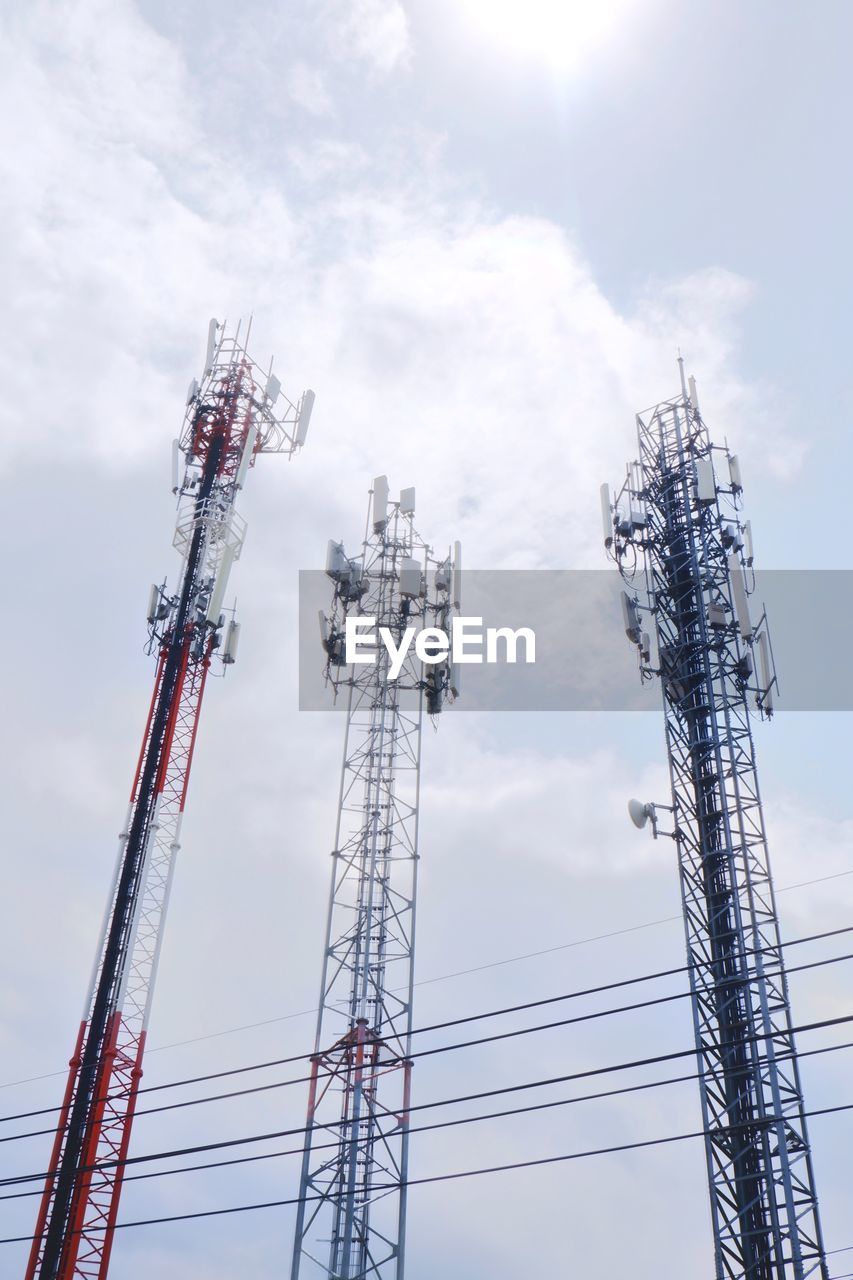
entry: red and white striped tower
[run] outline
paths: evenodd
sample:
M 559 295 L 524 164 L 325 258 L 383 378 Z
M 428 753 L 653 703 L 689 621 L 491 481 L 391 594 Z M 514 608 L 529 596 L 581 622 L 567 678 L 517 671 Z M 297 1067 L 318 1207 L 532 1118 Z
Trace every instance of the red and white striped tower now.
M 183 560 L 177 588 L 152 587 L 148 611 L 151 647 L 159 655 L 155 683 L 92 975 L 73 1056 L 25 1280 L 103 1280 L 107 1273 L 142 1063 L 151 1004 L 205 684 L 213 663 L 229 666 L 236 656 L 240 625 L 222 611 L 230 571 L 242 548 L 245 525 L 234 504 L 258 452 L 293 454 L 304 442 L 315 396 L 308 390 L 295 405 L 286 399 L 272 370 L 264 373 L 250 359 L 238 325 L 232 337 L 214 319 L 210 325 L 204 376 L 190 385 L 182 434 L 174 444 L 173 488 L 179 498 L 175 545 Z

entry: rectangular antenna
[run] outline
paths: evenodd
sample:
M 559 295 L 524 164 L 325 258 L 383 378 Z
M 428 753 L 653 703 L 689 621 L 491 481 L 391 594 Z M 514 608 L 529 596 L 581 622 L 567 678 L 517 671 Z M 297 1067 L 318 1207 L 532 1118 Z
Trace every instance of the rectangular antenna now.
M 178 439 L 174 439 L 172 443 L 172 493 L 176 494 L 180 486 L 179 481 L 180 445 Z
M 422 593 L 423 579 L 421 562 L 411 557 L 403 557 L 400 564 L 399 577 L 399 589 L 401 595 L 416 598 Z
M 235 620 L 231 620 L 228 625 L 225 642 L 223 649 L 222 659 L 224 664 L 229 665 L 233 664 L 236 660 L 240 634 L 241 624 Z
M 634 643 L 640 643 L 641 628 L 636 604 L 624 589 L 621 593 L 621 602 L 624 627 L 627 638 Z
M 702 505 L 708 505 L 716 502 L 716 487 L 712 460 L 708 458 L 697 458 L 694 463 L 696 486 L 696 498 L 698 503 Z
M 771 716 L 773 709 L 773 696 L 771 687 L 774 679 L 774 674 L 770 654 L 767 632 L 763 629 L 758 636 L 757 640 L 759 667 L 760 690 L 761 696 L 760 704 L 765 713 Z
M 461 542 L 457 540 L 454 544 L 453 569 L 452 598 L 452 603 L 457 610 L 461 609 L 462 564 Z
M 216 349 L 216 343 L 218 327 L 218 323 L 216 319 L 212 318 L 209 323 L 204 373 L 207 374 L 212 370 Z
M 730 552 L 727 558 L 735 609 L 742 638 L 747 641 L 752 637 L 753 631 L 750 615 L 743 570 L 739 557 L 736 552 Z
M 338 581 L 349 576 L 350 567 L 344 549 L 343 543 L 329 540 L 327 548 L 326 566 L 325 573 L 332 579 Z
M 249 430 L 235 479 L 235 486 L 238 490 L 243 488 L 248 470 L 254 453 L 258 435 L 258 423 L 253 422 Z
M 297 412 L 296 425 L 295 444 L 301 447 L 305 442 L 315 400 L 315 392 L 309 389 L 303 392 Z
M 373 495 L 372 506 L 374 531 L 378 531 L 384 528 L 387 523 L 388 517 L 389 488 L 387 476 L 383 475 L 374 479 L 373 486 Z
M 239 549 L 237 545 L 225 546 L 207 611 L 207 621 L 216 624 L 219 618 L 230 571 Z

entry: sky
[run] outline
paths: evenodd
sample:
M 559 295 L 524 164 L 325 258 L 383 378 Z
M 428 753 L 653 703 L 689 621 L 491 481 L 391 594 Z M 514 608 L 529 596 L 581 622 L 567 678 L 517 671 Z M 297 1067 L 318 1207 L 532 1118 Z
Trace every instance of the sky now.
M 461 538 L 467 566 L 483 569 L 603 568 L 597 486 L 619 481 L 634 450 L 633 412 L 677 393 L 676 350 L 695 376 L 711 434 L 738 450 L 761 567 L 846 569 L 852 387 L 848 360 L 851 196 L 847 131 L 853 99 L 848 62 L 853 16 L 847 3 L 612 1 L 594 7 L 562 0 L 317 0 L 313 3 L 129 0 L 11 0 L 1 15 L 0 270 L 10 319 L 0 349 L 0 487 L 7 528 L 3 773 L 5 852 L 0 961 L 0 1115 L 57 1104 L 76 1030 L 154 671 L 144 649 L 148 583 L 176 573 L 169 457 L 190 379 L 200 373 L 208 320 L 253 316 L 253 353 L 275 367 L 291 400 L 309 385 L 318 395 L 307 448 L 295 461 L 262 457 L 240 502 L 249 532 L 234 581 L 243 628 L 239 661 L 206 700 L 159 976 L 144 1084 L 152 1084 L 308 1050 L 316 997 L 342 738 L 340 716 L 297 710 L 297 571 L 321 566 L 328 537 L 357 545 L 372 476 L 417 487 L 418 530 L 439 548 Z M 432 1022 L 682 963 L 675 849 L 629 826 L 627 798 L 666 799 L 663 727 L 659 713 L 466 714 L 462 700 L 424 742 L 416 1022 Z M 567 1269 L 600 1280 L 628 1267 L 639 1280 L 713 1274 L 702 1149 L 688 1143 L 411 1191 L 407 1277 L 506 1279 Z M 848 715 L 785 713 L 755 734 L 784 937 L 851 924 Z M 700 1107 L 690 1084 L 413 1138 L 412 1177 L 546 1156 L 695 1129 Z M 674 1005 L 424 1062 L 414 1076 L 422 1101 L 690 1045 L 689 1009 Z M 269 1280 L 288 1269 L 293 1219 L 287 1208 L 121 1232 L 112 1261 L 116 1280 L 224 1280 L 239 1271 Z M 121 1217 L 142 1218 L 295 1196 L 298 1162 L 285 1158 L 126 1184 Z M 137 1153 L 303 1123 L 300 1086 L 136 1120 Z M 812 1120 L 814 1158 L 828 1248 L 853 1246 L 848 1220 L 850 1117 Z M 796 1022 L 849 1013 L 847 965 L 791 975 Z M 844 1052 L 802 1062 L 808 1107 L 850 1102 Z M 49 1133 L 0 1146 L 4 1177 L 44 1168 Z M 32 1230 L 33 1198 L 0 1202 L 0 1237 Z M 22 1274 L 24 1246 L 2 1245 L 2 1274 Z

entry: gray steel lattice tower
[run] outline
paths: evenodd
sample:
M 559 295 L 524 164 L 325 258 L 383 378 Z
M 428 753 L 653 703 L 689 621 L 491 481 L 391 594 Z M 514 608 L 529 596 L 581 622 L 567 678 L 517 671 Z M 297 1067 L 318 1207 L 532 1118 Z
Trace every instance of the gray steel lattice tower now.
M 741 518 L 742 490 L 738 458 L 713 444 L 699 411 L 694 380 L 686 386 L 680 360 L 682 395 L 637 416 L 639 457 L 611 508 L 608 487 L 601 489 L 605 541 L 629 587 L 622 597 L 626 634 L 638 647 L 642 678 L 661 679 L 705 1137 L 717 1280 L 791 1280 L 827 1274 L 756 767 L 749 702 L 754 701 L 762 715 L 771 715 L 776 682 L 765 617 L 750 619 L 750 597 L 755 586 L 750 525 Z M 655 809 L 632 802 L 631 816 L 639 826 Z M 643 615 L 652 618 L 655 645 L 643 630 Z
M 459 600 L 459 551 L 438 563 L 413 528 L 414 490 L 403 490 L 399 502 L 390 502 L 386 477 L 375 480 L 362 559 L 347 559 L 342 544 L 330 543 L 327 572 L 335 584 L 332 615 L 320 619 L 329 680 L 337 690 L 347 688 L 347 721 L 322 977 L 291 1273 L 292 1280 L 320 1274 L 334 1280 L 404 1280 L 412 998 L 418 853 L 417 849 L 422 710 L 434 716 L 458 684 L 446 655 L 452 613 Z M 345 666 L 345 634 L 357 618 L 376 619 L 376 629 L 387 627 L 397 647 L 408 628 L 435 630 L 418 642 L 426 664 L 412 646 L 396 679 L 387 646 L 380 645 L 358 665 Z

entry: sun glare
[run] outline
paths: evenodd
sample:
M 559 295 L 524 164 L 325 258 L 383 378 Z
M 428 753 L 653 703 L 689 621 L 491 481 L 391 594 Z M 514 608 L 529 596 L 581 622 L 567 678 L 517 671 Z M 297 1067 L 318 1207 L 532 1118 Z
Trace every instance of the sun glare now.
M 636 7 L 637 0 L 462 0 L 462 7 L 476 33 L 490 43 L 501 46 L 504 51 L 515 55 L 544 61 L 556 70 L 567 72 L 573 70 L 617 32 L 621 21 Z

